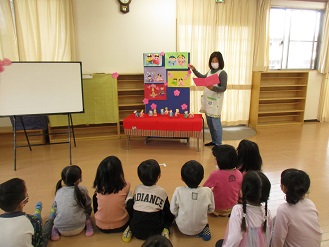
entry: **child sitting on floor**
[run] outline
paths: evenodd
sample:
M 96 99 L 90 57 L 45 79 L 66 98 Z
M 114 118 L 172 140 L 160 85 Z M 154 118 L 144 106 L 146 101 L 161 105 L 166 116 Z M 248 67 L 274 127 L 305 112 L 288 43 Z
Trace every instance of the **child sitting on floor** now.
M 213 192 L 212 194 L 211 188 L 198 186 L 204 177 L 204 170 L 202 165 L 198 162 L 192 159 L 184 164 L 181 169 L 181 177 L 187 186 L 176 187 L 170 205 L 171 212 L 176 216 L 175 220 L 179 230 L 183 233 L 187 235 L 202 237 L 206 241 L 211 240 L 211 234 L 208 222 L 208 213 L 212 213 L 215 209 Z
M 82 181 L 82 172 L 79 166 L 72 165 L 66 167 L 62 170 L 61 177 L 56 186 L 56 192 L 55 201 L 57 208 L 57 213 L 51 235 L 51 240 L 56 241 L 60 239 L 60 234 L 64 236 L 71 236 L 80 234 L 85 228 L 86 230 L 85 234 L 88 238 L 94 234 L 90 216 L 92 210 L 91 203 L 91 198 L 89 197 L 87 188 L 78 184 Z
M 40 202 L 37 203 L 34 215 L 30 215 L 23 212 L 23 208 L 29 202 L 29 198 L 24 180 L 16 177 L 5 182 L 0 185 L 0 207 L 5 213 L 0 215 L 0 245 L 8 247 L 26 246 L 43 247 L 47 246 L 48 241 L 50 237 L 51 230 L 55 216 L 56 210 L 53 206 L 50 215 L 43 228 L 42 227 L 42 221 L 41 217 L 42 203 Z
M 174 219 L 174 215 L 170 211 L 170 205 L 167 194 L 164 189 L 156 184 L 160 177 L 161 173 L 159 164 L 155 159 L 150 159 L 142 162 L 138 167 L 138 176 L 143 184 L 136 186 L 133 199 L 129 199 L 127 202 L 127 207 L 128 211 L 131 216 L 130 224 L 123 233 L 122 238 L 123 242 L 129 242 L 134 234 L 136 238 L 144 240 L 153 235 L 161 234 L 167 238 L 169 238 L 169 227 L 172 223 Z
M 204 184 L 204 186 L 212 188 L 214 195 L 215 205 L 215 209 L 214 214 L 218 216 L 228 216 L 231 211 L 233 206 L 238 203 L 239 194 L 243 177 L 242 173 L 237 169 L 238 162 L 238 158 L 234 147 L 230 145 L 220 145 L 213 147 L 212 152 L 217 161 L 217 165 L 219 169 L 212 172 L 209 177 Z

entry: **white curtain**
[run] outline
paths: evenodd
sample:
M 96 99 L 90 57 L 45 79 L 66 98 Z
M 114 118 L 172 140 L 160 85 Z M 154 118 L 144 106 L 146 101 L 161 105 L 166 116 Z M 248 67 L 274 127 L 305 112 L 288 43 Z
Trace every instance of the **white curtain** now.
M 256 31 L 256 27 L 263 26 L 267 24 L 257 23 L 258 21 L 266 22 L 268 17 L 264 16 L 269 12 L 269 9 L 259 17 L 260 12 L 258 9 L 259 2 L 266 2 L 265 6 L 269 6 L 265 0 L 231 0 L 224 3 L 217 3 L 213 0 L 177 0 L 177 51 L 188 51 L 191 55 L 191 62 L 201 73 L 205 73 L 209 70 L 208 65 L 208 61 L 210 54 L 214 51 L 219 51 L 223 54 L 225 65 L 224 69 L 228 72 L 228 87 L 224 97 L 224 103 L 222 113 L 222 123 L 227 126 L 242 124 L 248 124 L 249 116 L 250 98 L 252 81 L 253 61 L 255 58 L 259 66 L 266 67 L 263 60 L 259 59 L 259 55 L 254 54 Z M 191 111 L 198 112 L 200 108 L 200 97 L 202 93 L 202 88 L 191 87 Z M 260 42 L 260 34 L 258 31 L 257 41 Z M 262 34 L 264 38 L 267 35 Z M 258 49 L 266 49 L 262 47 Z
M 13 61 L 19 61 L 17 45 L 17 41 L 15 33 L 14 23 L 12 18 L 12 14 L 9 0 L 3 0 L 1 1 L 0 2 L 0 59 L 7 58 Z
M 323 34 L 321 44 L 321 48 L 319 62 L 319 67 L 318 71 L 323 74 L 324 74 L 322 84 L 321 96 L 320 97 L 319 115 L 318 117 L 320 121 L 327 122 L 329 121 L 329 3 L 327 3 L 324 21 Z
M 6 57 L 14 61 L 70 61 L 75 60 L 75 41 L 73 17 L 73 9 L 71 0 L 13 0 L 14 10 L 14 21 L 13 21 L 8 0 L 0 0 L 1 13 L 0 18 L 3 18 L 0 23 L 1 45 L 1 54 Z

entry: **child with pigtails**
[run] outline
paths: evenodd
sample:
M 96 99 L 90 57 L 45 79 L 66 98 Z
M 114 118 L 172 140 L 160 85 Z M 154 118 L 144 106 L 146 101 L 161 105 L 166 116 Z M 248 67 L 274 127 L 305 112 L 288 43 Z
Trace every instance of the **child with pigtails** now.
M 238 204 L 233 207 L 224 238 L 216 242 L 216 247 L 235 246 L 243 247 L 270 246 L 272 227 L 272 218 L 267 206 L 267 202 L 269 197 L 271 186 L 269 179 L 260 171 L 249 171 L 244 176 L 241 189 L 242 197 L 242 204 Z
M 51 240 L 56 241 L 60 239 L 60 235 L 67 236 L 79 235 L 85 228 L 85 234 L 88 238 L 94 234 L 93 228 L 90 217 L 92 211 L 91 202 L 91 198 L 89 197 L 87 188 L 80 184 L 82 180 L 82 171 L 80 167 L 75 165 L 71 165 L 64 168 L 61 173 L 61 177 L 56 186 L 56 193 L 54 202 L 57 208 L 57 212 L 51 234 Z

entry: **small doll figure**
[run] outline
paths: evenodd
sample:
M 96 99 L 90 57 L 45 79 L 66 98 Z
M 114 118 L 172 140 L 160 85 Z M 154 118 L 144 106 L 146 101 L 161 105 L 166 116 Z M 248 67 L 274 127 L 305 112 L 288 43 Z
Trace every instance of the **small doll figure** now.
M 168 115 L 169 111 L 168 112 L 168 107 L 165 107 L 164 115 Z
M 153 116 L 157 116 L 157 112 L 155 108 L 153 111 Z
M 181 113 L 179 113 L 179 109 L 176 109 L 175 113 L 175 117 L 179 117 L 177 116 Z
M 140 117 L 144 117 L 144 113 L 142 109 L 139 115 Z
M 172 117 L 173 117 L 173 113 L 172 110 L 169 110 L 169 116 Z
M 135 117 L 139 117 L 139 114 L 136 109 L 133 113 L 135 114 Z

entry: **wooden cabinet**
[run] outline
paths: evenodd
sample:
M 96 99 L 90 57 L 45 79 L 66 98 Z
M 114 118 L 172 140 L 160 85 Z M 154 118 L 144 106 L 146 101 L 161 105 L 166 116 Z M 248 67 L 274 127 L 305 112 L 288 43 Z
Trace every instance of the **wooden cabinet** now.
M 281 125 L 302 125 L 304 121 L 304 115 L 308 78 L 308 72 L 302 71 L 270 71 L 268 72 L 254 72 L 252 82 L 251 100 L 249 120 L 249 125 L 255 129 L 257 129 L 261 127 Z
M 144 74 L 128 74 L 126 75 L 120 75 L 117 79 L 118 100 L 119 116 L 121 131 L 123 134 L 123 130 L 122 123 L 123 119 L 128 116 L 136 110 L 140 112 L 141 110 L 145 110 L 145 106 L 143 102 L 144 96 Z

